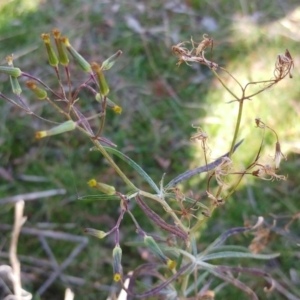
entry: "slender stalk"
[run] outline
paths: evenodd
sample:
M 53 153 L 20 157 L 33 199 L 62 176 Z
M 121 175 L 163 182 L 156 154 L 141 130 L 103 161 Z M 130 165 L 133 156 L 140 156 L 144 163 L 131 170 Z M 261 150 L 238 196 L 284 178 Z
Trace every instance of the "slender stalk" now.
M 234 137 L 233 137 L 229 154 L 228 158 L 229 157 L 230 159 L 234 151 L 234 146 L 236 142 L 237 138 L 241 123 L 243 109 L 243 105 L 244 101 L 243 98 L 238 101 L 239 102 L 239 106 L 237 119 L 234 133 Z
M 225 89 L 238 101 L 240 100 L 239 97 L 234 94 L 226 85 L 222 80 L 214 69 L 211 69 L 211 70 L 214 74 Z
M 106 159 L 109 163 L 114 169 L 117 173 L 130 188 L 135 190 L 137 191 L 138 189 L 130 180 L 121 170 L 110 156 L 102 146 L 99 141 L 95 140 L 92 137 L 92 141 L 96 147 Z

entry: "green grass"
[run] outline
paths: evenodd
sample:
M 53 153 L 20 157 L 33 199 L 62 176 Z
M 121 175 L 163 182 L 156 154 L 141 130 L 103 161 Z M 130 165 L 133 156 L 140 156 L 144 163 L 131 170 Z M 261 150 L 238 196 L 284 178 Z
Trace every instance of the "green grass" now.
M 211 157 L 215 158 L 228 151 L 234 128 L 234 120 L 237 110 L 236 103 L 227 104 L 232 98 L 203 66 L 176 66 L 176 59 L 171 52 L 171 46 L 181 41 L 188 41 L 192 35 L 195 41 L 200 41 L 203 34 L 207 33 L 214 38 L 213 59 L 223 66 L 244 83 L 250 80 L 268 79 L 272 77 L 277 54 L 283 53 L 287 47 L 298 62 L 298 44 L 292 37 L 292 30 L 282 26 L 280 21 L 297 7 L 297 1 L 289 1 L 284 6 L 268 1 L 236 2 L 229 7 L 227 1 L 186 1 L 190 6 L 180 13 L 165 9 L 160 1 L 142 2 L 139 10 L 133 1 L 113 7 L 94 1 L 74 1 L 35 3 L 20 0 L 8 2 L 0 7 L 0 63 L 5 66 L 5 57 L 11 53 L 15 55 L 14 65 L 46 81 L 50 86 L 54 78 L 48 65 L 40 34 L 57 27 L 70 37 L 71 41 L 89 61 L 102 61 L 120 49 L 124 52 L 117 64 L 106 75 L 111 87 L 111 99 L 123 107 L 123 113 L 119 116 L 108 114 L 104 135 L 118 145 L 118 149 L 129 156 L 145 169 L 158 184 L 165 172 L 167 182 L 188 169 L 205 164 L 200 146 L 190 143 L 190 136 L 196 132 L 190 124 L 197 124 L 209 134 Z M 9 173 L 13 180 L 1 177 L 0 197 L 6 197 L 36 191 L 61 188 L 66 189 L 66 195 L 37 200 L 26 204 L 25 214 L 29 216 L 28 225 L 33 226 L 38 222 L 61 223 L 75 223 L 76 227 L 66 232 L 82 235 L 86 226 L 108 231 L 118 217 L 119 203 L 78 201 L 77 197 L 96 193 L 87 186 L 86 182 L 93 177 L 122 189 L 124 185 L 100 155 L 89 151 L 91 146 L 79 132 L 73 132 L 39 141 L 34 140 L 34 132 L 50 126 L 23 114 L 1 99 L 0 145 L 1 167 Z M 280 216 L 299 213 L 299 156 L 294 152 L 299 134 L 299 72 L 296 67 L 293 80 L 287 79 L 273 88 L 245 103 L 245 109 L 240 138 L 246 139 L 234 156 L 241 167 L 251 161 L 260 144 L 261 132 L 255 128 L 254 119 L 258 116 L 278 133 L 284 153 L 288 153 L 289 160 L 283 164 L 282 174 L 289 174 L 286 182 L 272 182 L 247 179 L 226 205 L 217 210 L 201 233 L 199 248 L 212 242 L 211 237 L 220 235 L 225 229 L 241 226 L 248 221 L 253 224 L 256 216 L 263 215 L 271 222 L 270 213 Z M 88 246 L 65 272 L 86 279 L 86 285 L 74 288 L 77 299 L 105 299 L 109 293 L 98 288 L 98 284 L 111 286 L 112 282 L 111 255 L 114 239 L 96 240 L 91 237 Z M 295 241 L 274 232 L 265 252 L 282 252 L 282 257 L 276 261 L 274 269 L 282 269 L 287 278 L 291 269 L 300 270 L 296 258 L 299 253 Z M 131 263 L 124 265 L 124 272 L 130 271 L 143 261 L 139 250 L 124 245 L 124 261 Z M 43 252 L 37 242 L 27 236 L 19 241 L 19 252 L 39 257 Z M 198 195 L 205 189 L 205 176 L 198 176 L 181 185 L 182 189 Z M 35 111 L 47 118 L 62 119 L 42 103 L 31 98 L 24 89 L 24 94 Z M 137 239 L 130 218 L 125 217 L 121 228 L 122 244 Z M 268 133 L 262 157 L 267 162 L 274 153 L 275 137 Z M 98 110 L 97 103 L 87 94 L 80 94 L 82 111 Z M 124 21 L 130 13 L 147 31 L 142 35 L 129 28 Z M 62 298 L 64 284 L 57 281 L 48 291 L 49 295 L 42 299 Z M 11 206 L 2 205 L 1 210 L 1 223 L 13 223 L 13 210 Z M 124 163 L 117 160 L 136 185 L 146 189 L 146 184 Z M 215 299 L 225 299 L 229 296 L 246 297 L 242 292 L 227 286 Z M 207 16 L 214 18 L 219 27 L 215 32 L 209 32 L 201 22 Z M 158 229 L 152 227 L 138 208 L 134 208 L 135 217 L 150 231 Z M 46 182 L 27 182 L 18 178 L 22 174 L 46 177 Z M 260 294 L 265 283 L 247 276 L 247 283 Z M 56 257 L 63 259 L 70 251 L 69 246 L 58 245 L 54 249 Z M 11 96 L 9 81 L 1 74 L 0 79 L 0 91 Z M 83 78 L 81 72 L 74 68 L 71 75 L 80 83 Z M 233 242 L 247 246 L 250 240 L 242 237 Z M 291 227 L 291 233 L 295 234 L 300 222 L 296 220 Z M 282 228 L 290 219 L 278 219 L 278 228 Z M 274 292 L 272 299 L 287 299 L 281 294 Z M 171 96 L 165 82 L 170 86 L 176 97 Z M 234 87 L 233 82 L 225 75 L 226 82 Z M 31 291 L 39 286 L 35 281 Z M 8 240 L 2 246 L 7 250 Z M 269 263 L 259 262 L 261 267 Z M 253 19 L 260 14 L 259 20 Z

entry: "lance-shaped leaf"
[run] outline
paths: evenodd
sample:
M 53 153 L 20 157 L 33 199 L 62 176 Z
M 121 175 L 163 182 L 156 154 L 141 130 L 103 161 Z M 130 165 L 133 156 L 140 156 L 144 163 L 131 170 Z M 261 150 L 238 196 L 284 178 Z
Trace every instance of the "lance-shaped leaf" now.
M 259 254 L 240 252 L 232 251 L 228 251 L 226 252 L 221 252 L 205 255 L 206 256 L 199 255 L 199 259 L 202 261 L 206 261 L 215 259 L 226 258 L 247 258 L 256 259 L 267 260 L 275 258 L 279 256 L 280 254 L 281 253 L 265 254 Z
M 226 273 L 219 270 L 218 267 L 201 261 L 197 261 L 198 266 L 203 270 L 207 271 L 216 277 L 217 277 L 229 283 L 239 289 L 245 292 L 249 296 L 251 300 L 259 300 L 257 296 L 252 289 L 249 288 L 249 287 L 239 280 L 235 278 L 230 276 Z
M 89 195 L 78 197 L 78 200 L 89 201 L 113 201 L 120 200 L 119 196 L 115 195 L 100 194 L 98 195 Z
M 176 273 L 167 280 L 155 287 L 143 293 L 139 294 L 134 293 L 127 289 L 126 291 L 128 292 L 129 296 L 133 296 L 135 300 L 136 299 L 142 298 L 144 299 L 151 296 L 159 295 L 170 283 L 174 281 L 180 276 L 190 267 L 191 263 L 189 263 L 184 266 Z
M 213 162 L 208 164 L 204 166 L 198 167 L 192 170 L 189 170 L 181 174 L 168 183 L 165 187 L 165 190 L 169 189 L 174 186 L 181 182 L 186 180 L 198 174 L 212 170 L 222 163 L 222 159 L 225 157 L 228 157 L 229 153 L 230 152 L 228 152 Z M 238 148 L 243 141 L 242 139 L 241 141 L 237 143 L 234 147 L 233 152 Z
M 141 175 L 157 193 L 160 194 L 160 190 L 148 174 L 135 162 L 127 156 L 119 151 L 115 149 L 108 147 L 102 147 L 108 152 L 114 154 L 120 158 L 124 161 L 139 173 L 139 175 Z

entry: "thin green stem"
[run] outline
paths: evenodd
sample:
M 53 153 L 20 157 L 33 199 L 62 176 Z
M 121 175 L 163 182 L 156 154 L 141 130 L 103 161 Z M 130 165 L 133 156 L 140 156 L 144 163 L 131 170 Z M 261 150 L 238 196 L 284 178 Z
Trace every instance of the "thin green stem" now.
M 106 159 L 109 163 L 114 169 L 117 173 L 130 188 L 137 191 L 138 189 L 130 180 L 122 171 L 117 165 L 114 161 L 102 146 L 99 141 L 95 140 L 92 137 L 92 141 L 96 147 Z
M 95 146 L 106 159 L 113 168 L 117 173 L 130 188 L 136 191 L 138 191 L 138 189 L 130 180 L 122 171 L 117 165 L 114 161 L 106 151 L 100 143 L 100 142 L 94 139 L 92 135 L 83 128 L 79 126 L 76 128 L 89 137 Z
M 234 94 L 227 86 L 222 80 L 214 69 L 211 69 L 211 70 L 214 74 L 225 89 L 238 101 L 240 100 L 239 97 Z
M 243 108 L 244 101 L 245 100 L 241 99 L 237 102 L 239 102 L 239 106 L 237 119 L 235 128 L 234 135 L 231 145 L 230 151 L 228 156 L 230 159 L 234 151 L 234 146 L 236 142 L 240 127 L 241 123 Z

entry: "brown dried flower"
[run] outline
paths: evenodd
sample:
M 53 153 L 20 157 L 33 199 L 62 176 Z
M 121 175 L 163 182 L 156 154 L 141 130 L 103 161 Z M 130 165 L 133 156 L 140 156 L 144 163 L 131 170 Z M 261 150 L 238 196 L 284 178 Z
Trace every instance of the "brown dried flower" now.
M 215 172 L 215 176 L 217 183 L 221 186 L 225 185 L 225 184 L 222 177 L 223 177 L 229 174 L 229 172 L 232 168 L 232 160 L 228 157 L 222 157 L 222 162 L 216 167 Z
M 279 175 L 275 173 L 275 169 L 270 166 L 269 164 L 263 165 L 257 164 L 260 168 L 255 171 L 252 172 L 252 175 L 260 178 L 264 180 L 268 180 L 273 181 L 276 179 L 277 180 L 286 180 L 286 176 L 282 175 Z
M 286 49 L 285 54 L 279 54 L 277 57 L 277 59 L 275 65 L 274 75 L 276 80 L 280 80 L 287 76 L 288 74 L 291 79 L 293 77 L 291 72 L 292 72 L 294 66 L 294 62 L 290 53 L 288 49 Z
M 275 151 L 274 161 L 275 163 L 275 170 L 279 169 L 280 163 L 282 158 L 286 160 L 287 160 L 287 158 L 281 151 L 281 147 L 279 142 L 278 141 L 276 142 Z

